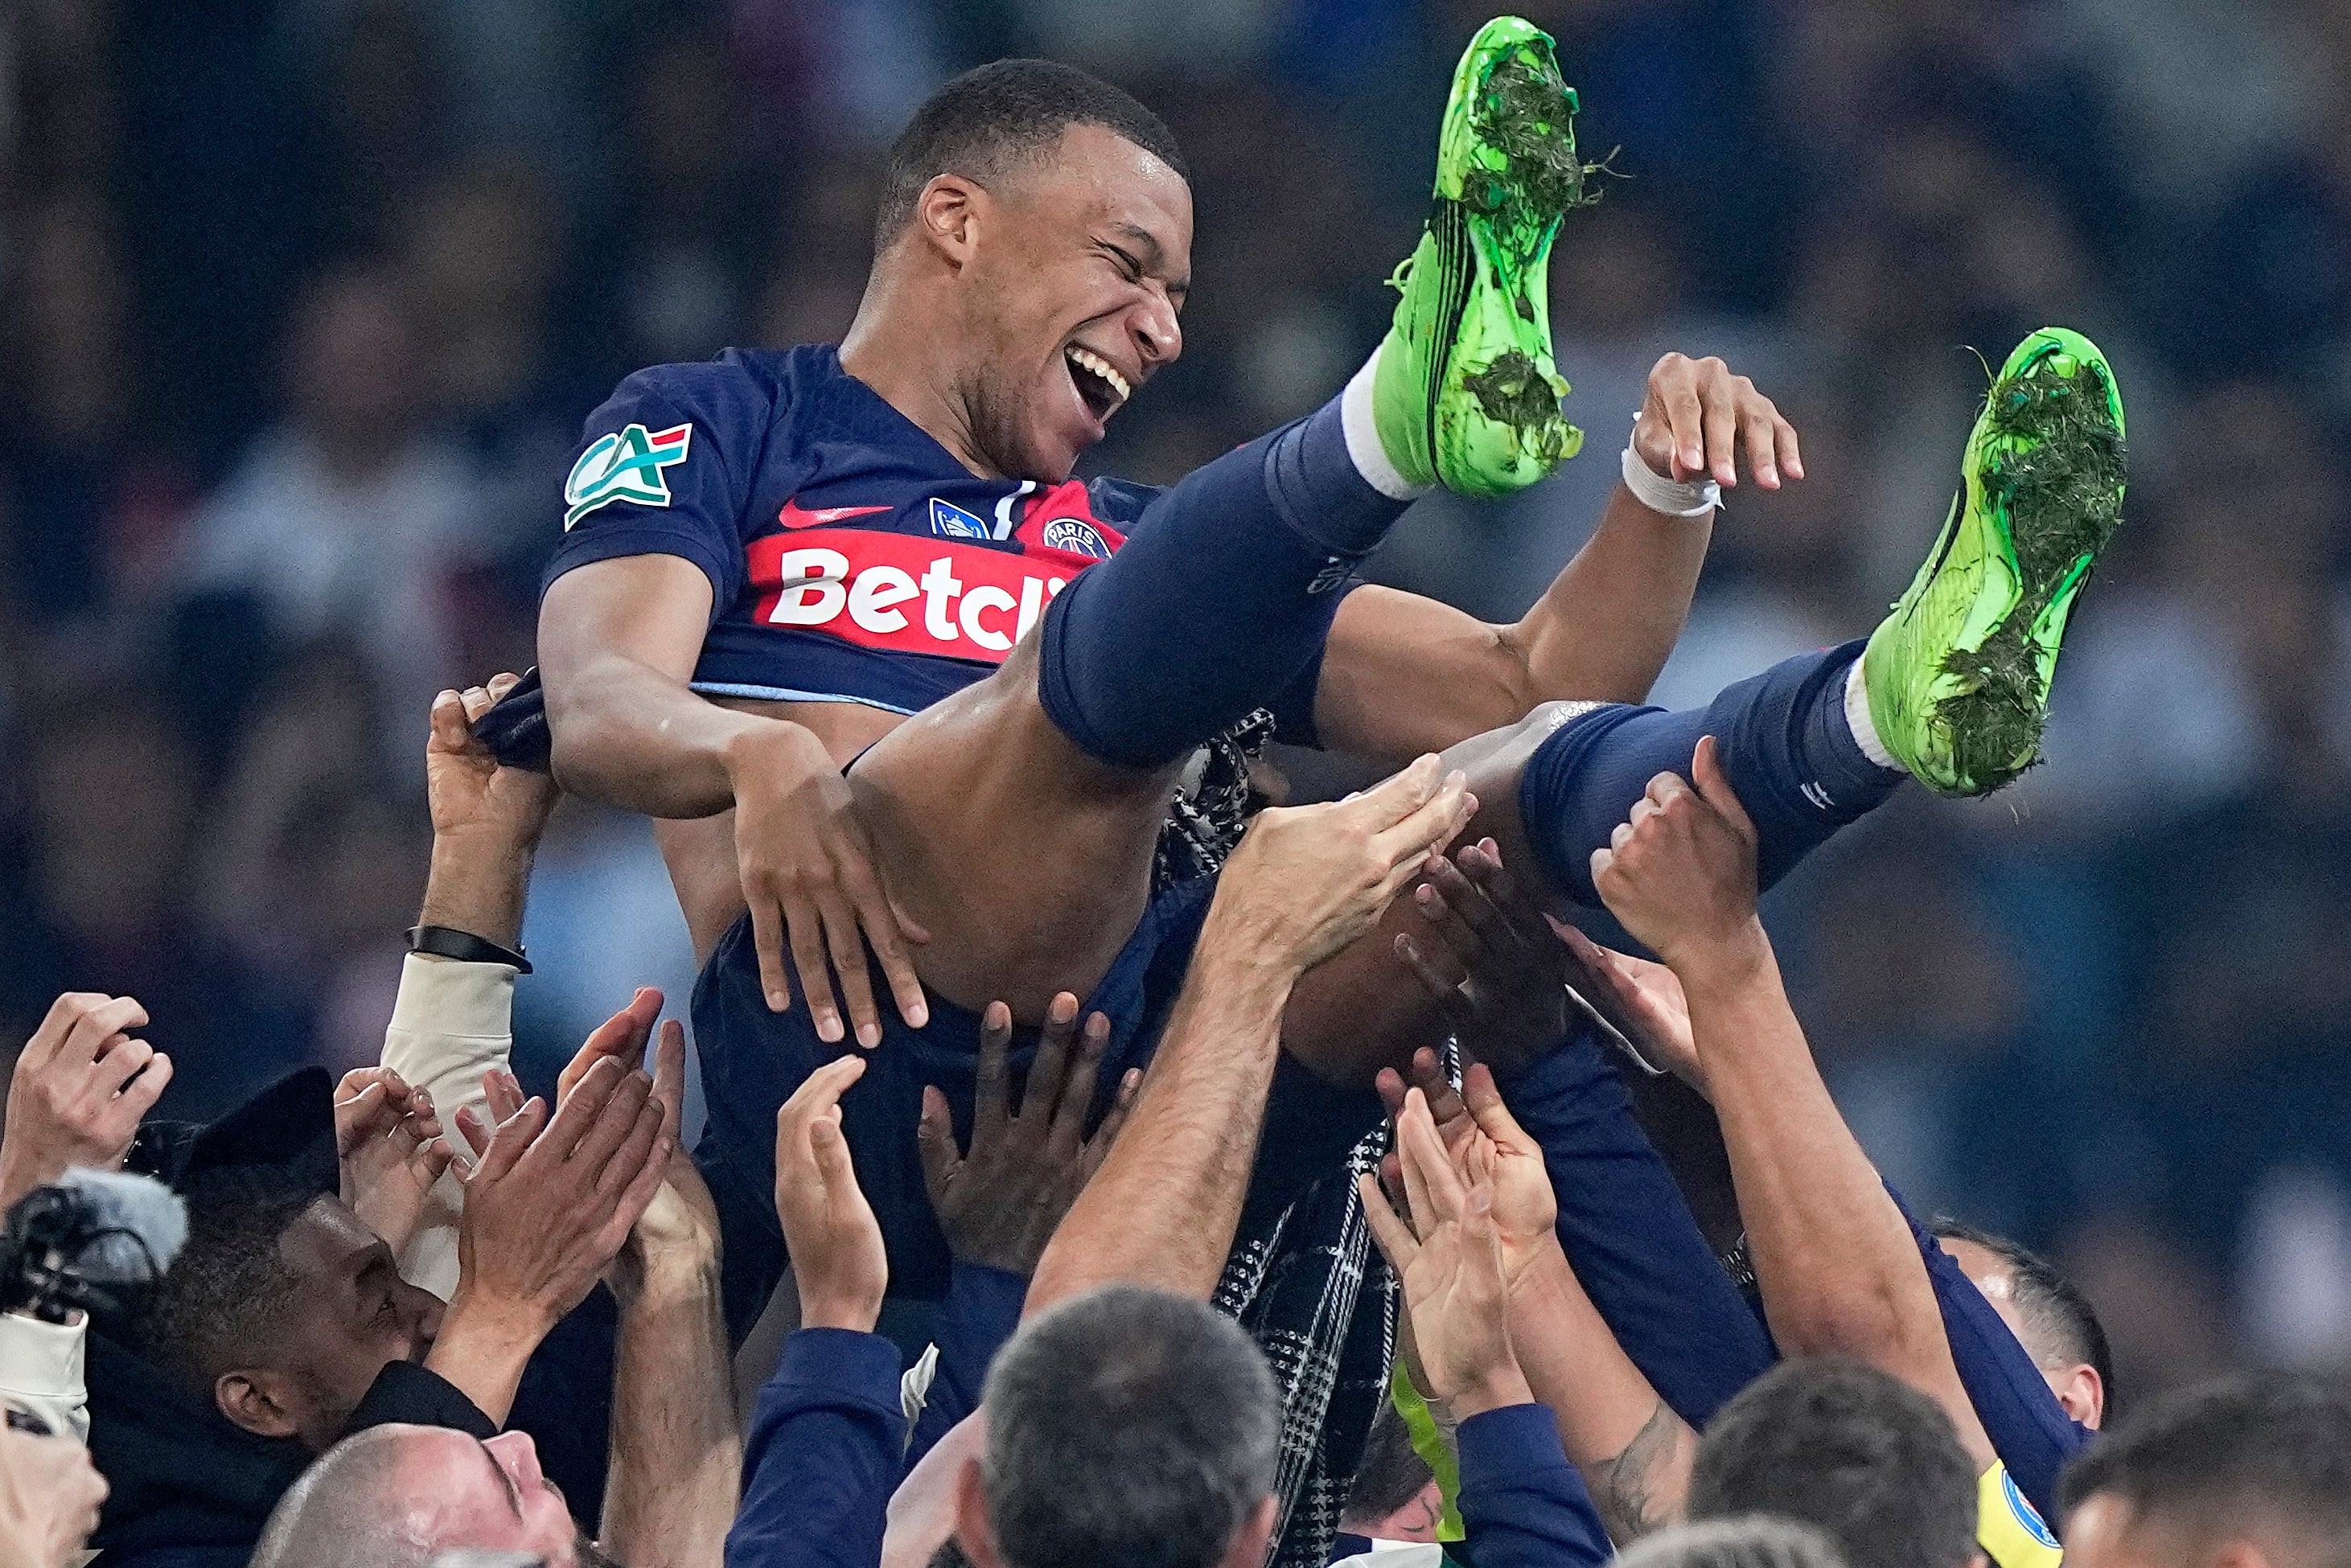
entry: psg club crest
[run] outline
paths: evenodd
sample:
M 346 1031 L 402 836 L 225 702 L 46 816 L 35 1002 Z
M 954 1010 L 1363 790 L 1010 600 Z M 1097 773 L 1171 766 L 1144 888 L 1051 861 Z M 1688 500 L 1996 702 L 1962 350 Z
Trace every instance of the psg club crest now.
M 693 428 L 690 422 L 652 433 L 642 424 L 631 423 L 619 432 L 599 438 L 583 452 L 569 472 L 564 487 L 567 531 L 585 515 L 611 503 L 625 501 L 650 507 L 669 508 L 673 499 L 663 471 L 686 460 Z
M 1108 559 L 1113 552 L 1096 528 L 1085 520 L 1069 517 L 1057 517 L 1045 522 L 1040 538 L 1044 546 L 1098 559 Z

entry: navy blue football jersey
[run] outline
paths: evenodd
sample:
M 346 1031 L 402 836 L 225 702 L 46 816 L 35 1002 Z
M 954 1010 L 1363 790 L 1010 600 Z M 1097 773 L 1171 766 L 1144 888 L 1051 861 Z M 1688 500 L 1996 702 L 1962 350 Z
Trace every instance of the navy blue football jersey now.
M 1045 484 L 974 476 L 929 435 L 841 367 L 835 348 L 819 344 L 780 351 L 729 350 L 712 362 L 657 366 L 632 374 L 590 418 L 564 491 L 564 533 L 541 585 L 591 561 L 644 554 L 677 555 L 699 566 L 713 586 L 712 621 L 691 686 L 704 695 L 857 702 L 911 714 L 988 673 L 1076 574 L 1113 554 L 1156 490 L 1112 479 Z

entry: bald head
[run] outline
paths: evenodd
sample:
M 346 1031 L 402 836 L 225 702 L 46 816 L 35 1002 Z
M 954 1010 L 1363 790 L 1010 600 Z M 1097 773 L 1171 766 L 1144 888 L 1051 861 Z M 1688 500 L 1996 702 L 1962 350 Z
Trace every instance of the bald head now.
M 440 1553 L 460 1548 L 523 1552 L 556 1568 L 594 1568 L 605 1560 L 580 1537 L 559 1493 L 542 1478 L 528 1436 L 507 1432 L 486 1443 L 460 1430 L 387 1424 L 355 1434 L 324 1453 L 279 1501 L 250 1560 L 250 1568 L 426 1568 Z

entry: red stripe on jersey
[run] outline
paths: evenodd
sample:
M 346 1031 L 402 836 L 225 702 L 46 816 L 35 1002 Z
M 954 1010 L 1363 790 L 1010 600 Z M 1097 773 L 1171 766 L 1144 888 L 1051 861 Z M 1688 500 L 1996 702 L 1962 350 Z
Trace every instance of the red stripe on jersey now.
M 1045 605 L 1093 560 L 1072 553 L 1034 547 L 1025 554 L 956 541 L 851 527 L 763 537 L 747 546 L 756 624 L 825 632 L 862 647 L 999 663 L 1042 613 Z

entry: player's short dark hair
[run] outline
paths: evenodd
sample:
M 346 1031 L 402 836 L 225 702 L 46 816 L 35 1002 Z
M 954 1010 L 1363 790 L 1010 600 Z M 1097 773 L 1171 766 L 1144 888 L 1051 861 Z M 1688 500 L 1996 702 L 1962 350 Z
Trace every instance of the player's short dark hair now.
M 883 179 L 874 234 L 878 254 L 910 220 L 922 190 L 934 177 L 952 171 L 985 183 L 1052 147 L 1072 125 L 1099 125 L 1147 151 L 1188 181 L 1188 171 L 1174 136 L 1160 119 L 1125 90 L 1076 67 L 1046 59 L 1002 59 L 965 72 L 943 85 L 924 102 L 892 146 Z
M 1342 1518 L 1366 1524 L 1385 1520 L 1423 1494 L 1434 1474 L 1414 1446 L 1411 1432 L 1392 1401 L 1382 1401 L 1366 1438 Z
M 298 1281 L 279 1249 L 281 1237 L 319 1196 L 314 1188 L 275 1168 L 240 1167 L 208 1172 L 184 1190 L 189 1220 L 187 1241 L 148 1298 L 142 1320 L 144 1348 L 156 1366 L 193 1384 L 204 1385 L 265 1343 L 283 1320 L 284 1307 Z
M 1071 1298 L 1028 1322 L 1001 1353 L 987 1380 L 987 1444 L 980 1468 L 988 1517 L 1004 1558 L 1016 1568 L 1208 1568 L 1222 1556 L 1249 1514 L 1271 1493 L 1278 1459 L 1280 1402 L 1263 1355 L 1238 1324 L 1200 1302 L 1157 1290 L 1113 1284 Z
M 1964 1568 L 1976 1554 L 1977 1476 L 1948 1416 L 1928 1398 L 1881 1371 L 1850 1361 L 1818 1359 L 1784 1363 L 1758 1379 L 1723 1407 L 1709 1424 L 1695 1457 L 1687 1511 L 1692 1520 L 1765 1513 L 1812 1524 L 1829 1537 L 1851 1568 Z
M 2110 1345 L 2095 1309 L 2079 1288 L 2041 1256 L 2013 1241 L 1948 1217 L 1938 1217 L 1928 1229 L 1936 1238 L 1970 1242 L 1993 1253 L 2006 1265 L 2013 1281 L 2013 1297 L 2025 1330 L 2023 1341 L 2029 1353 L 2043 1366 L 2088 1365 L 2097 1373 L 2104 1390 L 2104 1409 L 2110 1417 L 2115 1408 L 2116 1380 Z
M 2220 1378 L 2158 1396 L 2089 1448 L 2066 1470 L 2060 1489 L 2063 1511 L 2069 1513 L 2095 1494 L 2112 1494 L 2129 1505 L 2135 1519 L 2154 1519 L 2184 1530 L 2283 1536 L 2314 1553 L 2298 1560 L 2313 1568 L 2351 1566 L 2351 1391 L 2334 1381 L 2280 1374 L 2251 1374 Z

